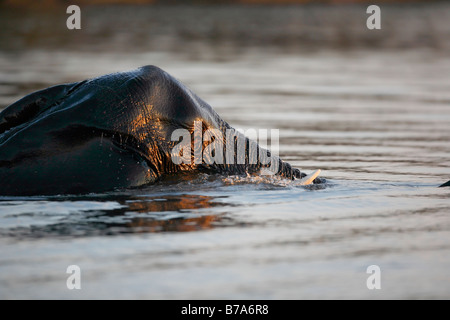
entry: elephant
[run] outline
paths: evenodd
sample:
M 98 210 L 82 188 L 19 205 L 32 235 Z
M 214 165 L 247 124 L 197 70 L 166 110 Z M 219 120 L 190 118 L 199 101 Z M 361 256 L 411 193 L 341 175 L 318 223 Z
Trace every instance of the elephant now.
M 96 193 L 119 189 L 133 188 L 155 183 L 167 175 L 188 171 L 213 173 L 229 175 L 260 174 L 264 169 L 279 177 L 294 180 L 302 179 L 306 183 L 324 183 L 325 179 L 307 175 L 234 129 L 217 114 L 210 105 L 201 99 L 185 85 L 158 67 L 149 65 L 129 71 L 114 73 L 83 81 L 53 86 L 27 95 L 0 112 L 0 195 L 22 196 Z M 217 142 L 229 146 L 225 161 L 214 161 L 226 152 L 218 147 L 206 154 L 206 149 Z M 237 151 L 239 145 L 247 151 L 239 157 Z M 204 138 L 199 142 L 194 142 L 198 135 Z M 173 135 L 181 130 L 184 135 Z M 192 139 L 187 142 L 186 132 Z M 204 136 L 210 132 L 208 141 Z M 203 159 L 194 156 L 203 154 Z

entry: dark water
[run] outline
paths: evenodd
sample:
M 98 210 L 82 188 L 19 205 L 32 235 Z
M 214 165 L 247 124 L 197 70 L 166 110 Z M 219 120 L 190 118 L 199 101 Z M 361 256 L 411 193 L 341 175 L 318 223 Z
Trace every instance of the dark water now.
M 307 173 L 320 168 L 329 182 L 323 187 L 303 187 L 294 182 L 260 177 L 246 178 L 200 175 L 171 177 L 146 188 L 80 196 L 0 198 L 0 298 L 147 298 L 158 299 L 225 298 L 248 299 L 357 298 L 450 298 L 450 246 L 449 189 L 436 187 L 450 178 L 450 49 L 449 5 L 443 3 L 417 7 L 399 6 L 382 7 L 383 27 L 379 32 L 365 29 L 365 7 L 90 7 L 82 8 L 83 28 L 80 32 L 65 30 L 65 9 L 27 12 L 0 8 L 0 109 L 34 90 L 64 82 L 74 81 L 149 64 L 156 64 L 190 86 L 235 128 L 280 128 L 280 156 Z M 67 266 L 76 264 L 82 269 L 82 290 L 67 290 Z M 381 290 L 367 290 L 367 266 L 376 264 L 381 268 Z

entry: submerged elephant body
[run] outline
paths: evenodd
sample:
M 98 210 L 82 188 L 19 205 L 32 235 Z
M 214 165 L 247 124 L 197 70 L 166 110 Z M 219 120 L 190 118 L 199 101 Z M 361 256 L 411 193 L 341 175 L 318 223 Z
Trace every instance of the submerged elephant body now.
M 256 173 L 268 164 L 250 162 L 247 154 L 243 162 L 221 164 L 201 162 L 176 164 L 170 153 L 179 141 L 172 141 L 172 135 L 175 129 L 187 129 L 193 136 L 195 121 L 202 121 L 202 133 L 211 128 L 224 132 L 231 127 L 205 102 L 179 81 L 157 67 L 147 66 L 132 71 L 112 74 L 80 82 L 56 86 L 33 93 L 16 102 L 0 113 L 0 195 L 31 195 L 74 194 L 106 191 L 121 188 L 137 187 L 155 182 L 166 174 L 196 170 L 229 174 Z M 277 163 L 276 174 L 290 179 L 301 178 L 303 174 L 278 158 L 272 157 Z M 271 153 L 258 147 L 256 153 Z M 245 138 L 246 146 L 252 143 Z

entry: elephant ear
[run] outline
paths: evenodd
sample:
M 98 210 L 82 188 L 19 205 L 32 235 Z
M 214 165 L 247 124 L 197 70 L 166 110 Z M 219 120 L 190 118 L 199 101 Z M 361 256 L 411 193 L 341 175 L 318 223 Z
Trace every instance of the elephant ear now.
M 35 118 L 44 111 L 58 103 L 84 83 L 85 81 L 81 82 L 59 85 L 55 86 L 32 93 L 26 96 L 4 109 L 0 114 L 0 134 L 1 134 L 12 128 L 27 122 Z

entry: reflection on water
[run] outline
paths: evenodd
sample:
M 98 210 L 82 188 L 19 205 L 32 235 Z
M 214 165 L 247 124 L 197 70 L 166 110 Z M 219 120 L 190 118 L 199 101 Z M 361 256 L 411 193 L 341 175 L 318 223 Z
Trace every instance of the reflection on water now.
M 220 216 L 217 211 L 205 210 L 218 206 L 224 206 L 223 203 L 215 202 L 213 197 L 201 195 L 189 194 L 171 195 L 163 194 L 157 197 L 147 196 L 136 197 L 132 195 L 127 196 L 110 194 L 105 198 L 98 199 L 94 196 L 86 199 L 79 197 L 74 198 L 60 197 L 51 199 L 35 200 L 28 199 L 16 202 L 13 197 L 0 202 L 1 207 L 5 209 L 1 215 L 4 222 L 3 227 L 9 226 L 0 230 L 1 235 L 15 238 L 54 237 L 71 237 L 109 235 L 116 235 L 126 233 L 159 232 L 185 232 L 212 228 L 215 222 L 220 220 Z M 39 221 L 36 225 L 32 223 Z
M 320 169 L 329 182 L 325 186 L 306 188 L 285 180 L 199 175 L 176 175 L 147 188 L 73 197 L 0 198 L 0 298 L 102 298 L 199 299 L 402 298 L 450 298 L 448 281 L 450 221 L 449 189 L 436 187 L 450 178 L 450 80 L 448 3 L 440 2 L 426 5 L 382 7 L 382 31 L 373 33 L 365 28 L 365 9 L 359 6 L 219 7 L 83 7 L 83 31 L 71 32 L 64 28 L 66 15 L 58 12 L 20 12 L 0 9 L 0 109 L 33 90 L 150 64 L 158 65 L 186 83 L 235 128 L 280 128 L 280 157 L 306 172 Z M 83 275 L 83 289 L 76 293 L 65 289 L 67 265 L 79 264 Z M 368 290 L 366 268 L 374 263 L 382 269 L 382 290 Z
M 61 196 L 45 197 L 0 197 L 0 207 L 4 209 L 0 216 L 3 221 L 0 235 L 14 239 L 47 238 L 53 237 L 62 238 L 126 234 L 131 233 L 178 232 L 196 231 L 220 227 L 239 226 L 241 222 L 233 220 L 229 214 L 237 205 L 235 196 L 230 200 L 229 189 L 235 186 L 235 191 L 243 190 L 252 192 L 264 190 L 268 191 L 287 188 L 299 191 L 321 190 L 331 186 L 328 182 L 320 185 L 301 186 L 295 181 L 289 181 L 276 177 L 247 177 L 235 176 L 223 177 L 219 175 L 209 176 L 203 174 L 190 175 L 190 180 L 182 181 L 188 177 L 181 175 L 175 175 L 152 186 L 131 191 L 113 192 L 102 195 Z M 247 202 L 259 201 L 258 195 L 250 196 Z M 196 188 L 202 188 L 203 195 L 195 192 Z

